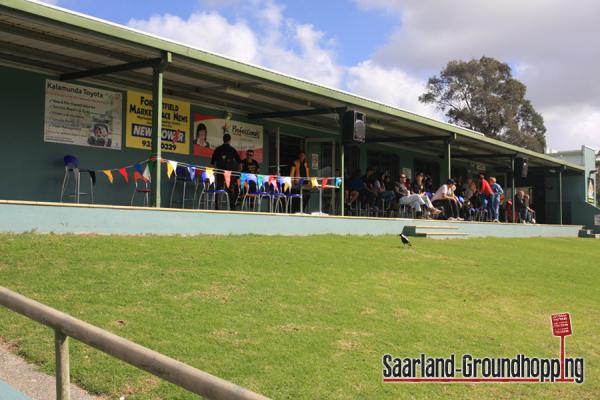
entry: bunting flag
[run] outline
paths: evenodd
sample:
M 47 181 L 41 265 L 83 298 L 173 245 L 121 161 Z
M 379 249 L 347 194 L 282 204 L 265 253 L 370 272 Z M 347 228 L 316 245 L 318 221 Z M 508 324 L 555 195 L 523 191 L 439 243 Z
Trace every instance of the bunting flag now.
M 226 187 L 228 188 L 230 187 L 231 175 L 231 171 L 224 171 L 224 178 Z
M 214 184 L 215 180 L 214 169 L 212 168 L 206 168 L 206 179 L 209 180 L 210 184 Z
M 323 178 L 322 182 L 322 186 L 324 187 L 326 186 L 328 182 L 328 178 Z
M 167 165 L 167 174 L 169 178 L 170 178 L 174 171 L 176 170 L 177 166 L 177 162 L 175 161 L 168 160 Z
M 201 179 L 203 183 L 207 181 L 208 180 L 208 176 L 206 172 L 204 170 L 201 174 Z
M 246 173 L 241 173 L 240 176 L 240 187 L 245 187 L 245 184 L 248 177 L 248 174 Z
M 312 187 L 319 187 L 318 181 L 316 177 L 312 177 L 311 179 L 311 183 Z
M 189 173 L 189 176 L 192 181 L 195 181 L 196 171 L 196 167 L 192 166 L 188 166 L 187 168 Z
M 135 170 L 133 175 L 134 181 L 143 180 L 144 180 L 144 179 L 141 173 L 136 170 Z
M 257 185 L 259 188 L 259 190 L 262 190 L 263 185 L 265 180 L 265 176 L 263 175 L 257 175 Z
M 288 189 L 291 187 L 292 183 L 291 177 L 284 177 L 283 180 L 283 188 L 284 192 L 289 190 Z
M 103 170 L 102 172 L 106 175 L 108 179 L 111 184 L 113 183 L 113 178 L 112 171 L 110 170 Z
M 151 182 L 151 176 L 150 169 L 148 165 L 147 164 L 142 175 L 145 181 L 150 182 Z
M 341 177 L 336 177 L 335 180 L 335 184 L 336 188 L 340 188 L 341 187 L 342 179 Z
M 135 171 L 139 172 L 140 175 L 144 174 L 143 173 L 143 169 L 142 167 L 139 163 L 135 163 L 137 164 L 134 164 L 134 167 Z
M 123 167 L 118 170 L 119 172 L 123 177 L 126 183 L 128 183 L 128 175 L 126 167 Z
M 277 180 L 275 176 L 269 176 L 269 180 L 268 180 L 271 185 L 273 185 L 275 191 L 279 190 L 279 188 Z

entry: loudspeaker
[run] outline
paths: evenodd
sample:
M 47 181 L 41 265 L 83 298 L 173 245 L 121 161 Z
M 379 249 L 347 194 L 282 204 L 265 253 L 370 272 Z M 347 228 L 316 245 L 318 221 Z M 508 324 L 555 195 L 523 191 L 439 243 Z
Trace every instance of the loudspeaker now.
M 515 158 L 515 171 L 514 171 L 516 176 L 520 176 L 522 178 L 527 178 L 528 174 L 528 160 L 525 158 Z
M 354 110 L 349 110 L 344 113 L 342 123 L 342 138 L 344 143 L 360 142 L 364 144 L 366 137 L 366 115 L 362 113 L 358 112 Z

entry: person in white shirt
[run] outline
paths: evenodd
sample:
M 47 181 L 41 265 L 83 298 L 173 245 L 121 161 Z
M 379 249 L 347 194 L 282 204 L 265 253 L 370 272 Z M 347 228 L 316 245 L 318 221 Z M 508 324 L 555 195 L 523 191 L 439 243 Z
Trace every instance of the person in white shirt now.
M 446 184 L 440 186 L 433 196 L 432 201 L 433 205 L 437 207 L 444 207 L 446 217 L 450 220 L 464 220 L 459 216 L 460 204 L 458 198 L 454 195 L 454 191 L 456 187 L 455 181 L 453 179 L 449 179 Z

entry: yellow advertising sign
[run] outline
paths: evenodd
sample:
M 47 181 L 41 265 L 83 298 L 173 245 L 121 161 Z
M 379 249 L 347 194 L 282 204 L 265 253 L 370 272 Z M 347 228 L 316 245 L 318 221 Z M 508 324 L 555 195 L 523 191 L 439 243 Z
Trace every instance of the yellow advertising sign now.
M 172 99 L 163 98 L 162 119 L 162 151 L 183 154 L 189 154 L 190 144 L 189 134 L 190 120 L 190 104 Z M 152 95 L 134 91 L 128 91 L 127 95 L 126 134 L 126 147 L 151 150 L 152 138 Z

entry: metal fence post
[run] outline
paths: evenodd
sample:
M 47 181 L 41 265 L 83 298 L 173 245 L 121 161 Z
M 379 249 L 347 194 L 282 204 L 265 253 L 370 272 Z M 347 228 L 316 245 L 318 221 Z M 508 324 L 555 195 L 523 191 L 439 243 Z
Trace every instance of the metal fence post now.
M 58 330 L 55 330 L 55 349 L 56 371 L 56 400 L 70 400 L 70 381 L 69 358 L 69 346 L 68 337 Z

